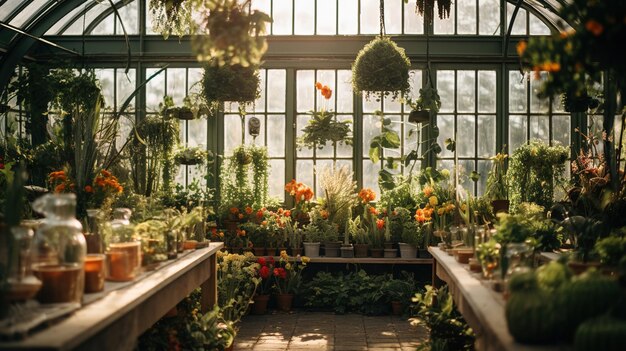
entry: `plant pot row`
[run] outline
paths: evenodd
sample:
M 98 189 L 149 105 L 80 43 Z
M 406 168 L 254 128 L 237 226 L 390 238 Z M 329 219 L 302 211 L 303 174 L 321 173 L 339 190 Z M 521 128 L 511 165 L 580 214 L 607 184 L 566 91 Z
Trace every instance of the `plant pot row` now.
M 325 257 L 364 258 L 368 257 L 377 258 L 394 258 L 398 257 L 398 250 L 386 244 L 387 248 L 369 248 L 369 244 L 352 244 L 348 246 L 344 246 L 339 243 L 332 243 L 332 245 L 329 249 L 328 243 L 325 243 Z M 417 258 L 419 253 L 419 257 L 424 257 L 428 258 L 433 257 L 425 250 L 419 250 L 416 246 L 399 242 L 400 254 L 400 258 Z M 304 254 L 309 257 L 320 257 L 320 249 L 321 243 L 316 243 L 304 242 Z

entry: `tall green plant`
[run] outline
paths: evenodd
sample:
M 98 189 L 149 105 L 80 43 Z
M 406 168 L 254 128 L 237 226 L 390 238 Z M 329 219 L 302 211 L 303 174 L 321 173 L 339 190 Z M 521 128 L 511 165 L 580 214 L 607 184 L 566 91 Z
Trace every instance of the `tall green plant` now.
M 565 164 L 569 156 L 569 151 L 567 147 L 557 145 L 551 146 L 542 141 L 534 140 L 529 143 L 521 146 L 512 154 L 508 172 L 510 188 L 510 198 L 512 211 L 516 210 L 520 203 L 525 202 L 533 202 L 545 208 L 550 208 L 554 200 L 555 189 L 564 184 Z
M 222 166 L 221 175 L 221 191 L 220 212 L 226 212 L 232 207 L 243 208 L 247 206 L 253 206 L 256 208 L 264 207 L 267 203 L 268 199 L 268 183 L 269 161 L 267 150 L 268 148 L 254 145 L 240 145 L 233 150 L 233 153 Z

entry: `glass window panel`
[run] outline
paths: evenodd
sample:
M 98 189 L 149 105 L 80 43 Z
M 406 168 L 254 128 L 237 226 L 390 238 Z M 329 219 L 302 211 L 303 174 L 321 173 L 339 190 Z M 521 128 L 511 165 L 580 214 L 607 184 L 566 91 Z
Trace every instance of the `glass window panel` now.
M 273 18 L 272 29 L 272 34 L 283 35 L 292 34 L 292 1 L 273 1 L 272 18 Z
M 554 112 L 561 113 L 565 113 L 564 107 L 562 101 L 562 94 L 557 94 L 552 97 L 552 111 Z
M 312 160 L 296 160 L 296 177 L 297 181 L 305 184 L 312 187 L 314 186 L 314 165 Z
M 454 111 L 455 91 L 455 80 L 454 71 L 437 71 L 437 89 L 441 99 L 442 104 L 441 105 L 440 112 L 450 112 Z
M 402 22 L 401 18 L 402 8 L 403 1 L 391 0 L 384 0 L 385 24 L 385 30 L 386 34 L 402 34 Z
M 380 194 L 380 189 L 378 185 L 378 173 L 380 170 L 380 164 L 375 164 L 368 160 L 364 160 L 363 163 L 363 180 L 362 178 L 364 188 L 369 188 Z
M 136 87 L 136 78 L 135 69 L 130 69 L 127 75 L 123 69 L 116 69 L 117 95 L 117 107 L 120 107 L 132 94 Z M 126 110 L 129 112 L 134 111 L 135 107 L 135 97 L 132 101 Z
M 159 34 L 154 31 L 153 27 L 154 19 L 153 15 L 149 8 L 149 6 L 145 6 L 146 26 L 146 34 L 150 35 L 154 35 Z
M 363 111 L 366 113 L 373 113 L 374 111 L 381 110 L 381 103 L 380 101 L 376 101 L 376 97 L 371 97 L 370 99 L 366 99 L 365 95 L 364 97 L 363 95 Z
M 296 20 L 294 24 L 295 25 L 294 34 L 303 35 L 314 35 L 314 28 L 315 0 L 296 0 L 295 3 L 295 16 Z
M 1 4 L 3 5 L 0 5 L 0 20 L 2 21 L 6 21 L 11 13 L 24 1 L 22 0 L 8 0 L 5 2 Z
M 333 144 L 327 143 L 326 145 L 321 148 L 317 148 L 315 151 L 316 157 L 321 158 L 332 158 L 334 155 L 334 151 L 332 145 Z
M 110 15 L 104 19 L 97 25 L 94 27 L 90 34 L 93 35 L 110 35 L 114 34 L 115 20 L 114 16 Z M 121 33 L 121 28 L 120 31 Z
M 313 110 L 314 104 L 314 93 L 316 92 L 315 85 L 314 70 L 298 70 L 297 73 L 297 89 L 296 93 L 297 103 L 297 112 L 307 112 Z
M 457 107 L 457 111 L 462 112 L 475 112 L 475 71 L 457 71 L 457 88 L 458 92 Z
M 353 154 L 353 150 L 352 146 L 343 144 L 339 144 L 336 148 L 336 153 L 337 157 L 346 157 L 350 158 Z M 340 115 L 336 117 L 338 121 L 349 121 L 353 122 L 353 116 L 349 115 Z M 352 122 L 350 125 L 351 130 L 354 131 L 354 125 Z
M 478 115 L 478 152 L 476 156 L 486 158 L 490 157 L 496 153 L 496 115 Z
M 474 188 L 474 182 L 470 178 L 471 172 L 475 170 L 475 160 L 459 160 L 458 164 L 459 166 L 458 173 L 459 171 L 459 183 L 464 189 L 468 190 L 473 194 L 475 193 Z
M 266 70 L 262 69 L 264 70 L 259 70 L 259 75 L 260 79 L 259 80 L 260 92 L 260 96 L 259 98 L 255 100 L 254 105 L 253 107 L 254 111 L 259 112 L 265 111 L 266 97 L 265 91 L 266 83 Z
M 479 0 L 479 35 L 497 35 L 501 33 L 500 22 L 500 2 L 497 0 Z
M 284 201 L 285 191 L 284 192 L 285 174 L 285 161 L 281 159 L 271 159 L 269 162 L 270 168 L 268 176 L 269 190 L 269 196 L 278 198 L 280 201 Z
M 509 154 L 511 154 L 520 146 L 527 142 L 527 116 L 509 116 L 509 136 L 508 134 L 509 142 Z
M 315 169 L 316 175 L 318 175 L 322 172 L 325 168 L 332 167 L 334 161 L 330 160 L 317 160 L 317 161 L 315 165 Z M 315 193 L 317 197 L 322 197 L 324 196 L 323 191 L 321 184 L 321 178 L 322 177 L 316 176 L 315 189 Z
M 186 167 L 177 167 L 176 170 L 176 174 L 174 180 L 175 183 L 181 184 L 185 184 L 186 182 Z
M 552 117 L 552 139 L 558 142 L 562 145 L 570 145 L 570 132 L 571 128 L 570 123 L 570 115 L 558 115 Z
M 457 155 L 460 157 L 473 157 L 475 153 L 475 117 L 470 115 L 459 115 L 457 118 L 457 133 L 456 137 Z M 441 144 L 442 146 L 445 144 Z
M 39 11 L 50 1 L 48 0 L 32 0 L 29 4 L 10 20 L 9 24 L 18 28 L 22 28 L 26 22 L 37 15 L 39 15 Z
M 115 94 L 114 89 L 115 85 L 115 76 L 114 69 L 96 69 L 95 74 L 100 84 L 102 94 L 104 98 L 105 105 L 108 107 L 115 108 Z
M 478 162 L 478 170 L 477 170 L 480 175 L 480 177 L 477 183 L 477 196 L 482 196 L 484 193 L 489 171 L 490 171 L 492 161 L 480 160 Z
M 233 149 L 238 146 L 242 144 L 242 129 L 240 117 L 238 115 L 226 114 L 224 117 L 224 154 L 227 155 L 231 154 Z
M 86 28 L 90 24 L 101 14 L 105 11 L 110 8 L 109 2 L 104 2 L 95 4 L 92 8 L 87 11 L 87 13 L 81 16 L 74 21 L 63 34 L 70 35 L 81 35 L 83 32 L 83 26 Z
M 434 27 L 434 34 L 454 34 L 455 9 L 454 4 L 451 4 L 450 16 L 445 19 L 440 19 L 438 13 L 437 9 L 434 10 L 435 14 Z
M 125 114 L 120 117 L 119 121 L 119 125 L 118 134 L 116 138 L 116 145 L 118 150 L 124 145 L 128 138 L 135 124 L 135 116 L 133 115 Z
M 161 72 L 149 81 L 146 85 L 146 109 L 151 112 L 157 112 L 159 109 L 159 103 L 163 102 L 163 98 L 165 95 L 165 72 Z M 146 71 L 146 76 L 149 77 L 156 73 L 159 69 L 147 68 Z
M 351 80 L 352 74 L 350 70 L 337 70 L 337 86 L 335 92 L 336 97 L 337 95 L 337 112 L 342 113 L 351 113 L 353 110 L 353 93 L 352 89 Z
M 487 113 L 495 113 L 496 111 L 497 85 L 496 84 L 496 71 L 478 71 L 478 112 Z
M 415 124 L 408 122 L 408 115 L 404 116 L 405 125 L 404 130 L 403 151 L 405 155 L 413 150 L 417 150 L 418 153 L 421 157 L 421 153 L 420 146 L 418 145 L 418 141 L 420 138 L 422 132 L 426 131 L 425 126 L 419 126 Z M 410 131 L 413 130 L 413 132 Z
M 409 79 L 410 87 L 410 97 L 413 99 L 417 99 L 419 96 L 419 91 L 422 87 L 422 71 L 420 70 L 411 70 L 410 73 L 410 81 Z
M 441 147 L 442 151 L 439 155 L 439 157 L 453 157 L 453 153 L 445 148 L 445 140 L 449 138 L 454 139 L 454 115 L 437 115 L 437 126 L 439 127 L 440 133 L 437 141 Z
M 393 100 L 392 96 L 389 95 L 384 97 L 383 101 L 384 111 L 386 113 L 398 113 L 401 111 L 402 103 L 398 100 L 400 99 Z
M 207 146 L 207 120 L 198 118 L 193 120 L 187 121 L 187 146 Z
M 515 21 L 512 32 L 512 35 L 526 35 L 526 23 L 527 11 L 520 8 L 517 13 Z M 511 21 L 512 15 L 514 11 L 515 6 L 507 2 L 507 31 L 508 29 L 508 25 Z
M 539 18 L 534 15 L 530 15 L 529 20 L 529 34 L 532 35 L 549 35 L 551 34 L 550 30 L 546 24 L 542 22 Z
M 547 72 L 541 72 L 540 79 L 536 79 L 534 74 L 531 74 L 530 85 L 531 92 L 530 99 L 530 113 L 545 113 L 549 112 L 549 107 L 550 103 L 549 99 L 545 98 L 540 98 L 536 95 L 539 93 L 541 86 L 545 80 L 547 80 Z
M 416 0 L 410 0 L 404 4 L 404 34 L 424 34 L 423 21 L 423 16 L 420 16 L 415 13 L 416 4 Z
M 64 34 L 59 31 L 66 26 L 78 13 L 84 10 L 85 6 L 85 5 L 77 6 L 77 7 L 67 14 L 59 21 L 54 24 L 44 35 L 57 35 Z M 0 7 L 0 18 L 2 17 L 1 13 L 3 7 Z
M 267 91 L 268 107 L 268 112 L 285 112 L 286 90 L 286 70 L 267 70 L 268 78 L 268 87 Z
M 317 34 L 324 35 L 328 35 L 335 34 L 337 30 L 336 25 L 337 15 L 336 0 L 317 0 Z
M 202 85 L 201 81 L 203 76 L 203 69 L 201 68 L 188 68 L 188 87 L 189 93 L 202 93 Z
M 358 0 L 342 0 L 338 1 L 339 5 L 338 10 L 338 15 L 340 19 L 338 23 L 339 26 L 338 31 L 339 34 L 358 34 Z M 299 3 L 303 0 L 298 0 Z M 297 22 L 299 22 L 299 16 Z
M 458 13 L 457 34 L 477 34 L 476 8 L 476 0 L 462 0 L 456 2 Z
M 440 170 L 447 169 L 449 172 L 450 170 L 451 179 L 453 179 L 454 175 L 454 161 L 452 160 L 438 160 L 437 163 L 437 169 Z
M 526 80 L 523 75 L 516 71 L 509 71 L 509 112 L 527 112 L 527 89 Z
M 363 130 L 362 146 L 363 152 L 363 157 L 369 157 L 369 150 L 371 141 L 375 136 L 380 134 L 381 129 L 381 125 L 379 117 L 374 115 L 364 115 L 362 120 Z
M 186 95 L 186 69 L 182 68 L 167 68 L 167 77 L 166 88 L 168 96 L 172 97 L 175 105 L 183 105 L 183 100 Z
M 389 118 L 392 122 L 389 128 L 396 132 L 399 135 L 401 135 L 401 127 L 400 120 L 401 122 L 400 116 L 394 115 L 385 115 L 385 118 Z M 385 158 L 390 157 L 399 158 L 401 155 L 401 148 L 399 149 L 385 149 L 383 150 L 383 154 Z
M 269 137 L 267 141 L 268 151 L 270 157 L 284 157 L 286 145 L 285 144 L 285 132 L 286 128 L 285 123 L 285 115 L 267 115 L 267 132 Z M 266 128 L 262 124 L 261 129 Z
M 138 3 L 137 1 L 133 1 L 119 9 L 119 13 L 125 27 L 127 34 L 132 35 L 139 34 Z M 118 19 L 116 26 L 116 34 L 124 34 Z
M 310 115 L 298 115 L 297 118 L 297 137 L 301 137 L 303 133 L 302 130 L 307 124 L 310 119 Z M 301 147 L 303 148 L 298 148 L 297 153 L 297 157 L 313 157 L 313 150 L 305 147 Z
M 380 33 L 380 24 L 379 17 L 380 19 L 379 1 L 365 0 L 361 0 L 360 27 L 360 34 L 376 34 Z
M 530 128 L 529 126 L 530 134 L 530 140 L 538 139 L 547 142 L 549 141 L 549 116 L 530 116 Z

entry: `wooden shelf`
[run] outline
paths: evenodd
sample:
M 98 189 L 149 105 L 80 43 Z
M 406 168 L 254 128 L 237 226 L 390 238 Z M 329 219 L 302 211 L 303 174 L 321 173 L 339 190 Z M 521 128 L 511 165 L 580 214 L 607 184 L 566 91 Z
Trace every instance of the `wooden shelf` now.
M 433 258 L 424 258 L 404 259 L 399 257 L 397 258 L 373 258 L 369 257 L 365 258 L 353 258 L 331 257 L 315 257 L 310 259 L 310 263 L 339 263 L 362 264 L 406 264 L 425 265 L 429 265 L 433 263 Z

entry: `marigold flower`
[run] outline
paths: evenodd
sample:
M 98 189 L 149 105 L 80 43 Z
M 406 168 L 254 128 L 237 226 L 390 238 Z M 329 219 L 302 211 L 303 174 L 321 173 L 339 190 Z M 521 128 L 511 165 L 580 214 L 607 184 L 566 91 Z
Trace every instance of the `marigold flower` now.
M 301 257 L 302 263 L 307 264 L 309 261 L 310 263 L 310 258 L 307 256 L 303 256 Z
M 259 219 L 263 217 L 264 216 L 264 212 L 262 210 L 258 210 L 256 214 L 257 218 L 259 218 Z
M 378 215 L 378 210 L 374 207 L 370 206 L 369 208 L 369 212 L 373 215 Z
M 291 217 L 291 211 L 289 210 L 285 210 L 283 214 L 285 218 L 286 217 Z
M 101 169 L 101 174 L 105 177 L 110 177 L 113 175 L 108 171 L 103 169 L 102 171 Z
M 323 97 L 327 100 L 329 100 L 332 96 L 332 91 L 328 86 L 325 86 L 321 89 L 321 93 Z
M 429 186 L 425 186 L 423 189 L 423 193 L 426 197 L 430 197 L 433 193 L 433 188 Z
M 320 212 L 320 216 L 324 219 L 328 219 L 329 215 L 328 211 L 326 210 L 321 210 Z
M 60 183 L 62 184 L 57 185 L 54 190 L 55 193 L 60 193 L 64 191 L 66 187 L 64 183 Z
M 600 23 L 597 21 L 592 19 L 592 20 L 587 21 L 585 25 L 586 30 L 593 34 L 595 37 L 600 36 L 604 31 L 604 26 Z
M 266 221 L 262 221 L 261 225 L 266 226 L 267 226 L 268 222 Z
M 235 207 L 231 207 L 233 208 L 230 208 L 230 213 L 233 214 L 237 214 L 239 213 L 239 209 Z
M 323 87 L 322 83 L 318 82 L 317 81 L 315 85 L 317 90 L 321 90 Z
M 436 196 L 430 196 L 429 198 L 429 202 L 430 206 L 434 207 L 438 205 L 438 200 Z
M 244 215 L 243 214 L 239 214 L 238 217 L 239 219 L 243 219 L 244 217 Z
M 523 40 L 519 42 L 518 43 L 516 49 L 519 56 L 522 56 L 525 51 L 527 47 L 527 42 Z
M 250 215 L 253 211 L 253 209 L 249 206 L 248 205 L 245 209 L 246 214 Z
M 281 250 L 280 255 L 281 258 L 285 260 L 286 260 L 290 257 L 286 254 L 288 253 L 284 250 Z
M 361 199 L 363 203 L 368 203 L 375 200 L 376 196 L 375 192 L 372 190 L 368 188 L 364 188 L 360 190 L 358 195 Z
M 377 229 L 381 230 L 382 229 L 383 229 L 385 224 L 385 220 L 383 219 L 378 219 L 376 222 Z

